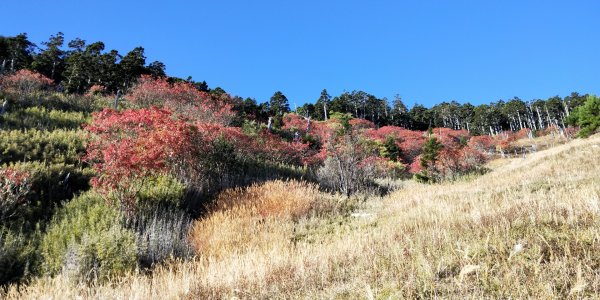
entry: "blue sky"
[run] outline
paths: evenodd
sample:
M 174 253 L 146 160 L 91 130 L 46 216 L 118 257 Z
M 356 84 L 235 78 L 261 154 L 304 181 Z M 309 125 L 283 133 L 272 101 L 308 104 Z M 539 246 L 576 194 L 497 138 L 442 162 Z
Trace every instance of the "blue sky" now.
M 584 93 L 600 93 L 600 1 L 323 1 L 40 1 L 0 1 L 0 35 L 14 35 L 26 31 L 32 41 L 39 44 L 58 31 L 64 32 L 67 41 L 78 36 L 89 42 L 104 41 L 108 49 L 117 49 L 122 54 L 139 45 L 146 49 L 147 63 L 158 59 L 166 64 L 168 74 L 185 78 L 189 75 L 195 80 L 206 80 L 211 87 L 220 86 L 232 94 L 264 101 L 280 89 L 288 98 L 292 106 L 315 101 L 324 87 L 333 96 L 345 91 L 363 90 L 377 96 L 390 98 L 399 93 L 408 105 L 419 103 L 428 106 L 444 101 L 454 100 L 479 104 L 518 96 L 524 100 L 569 94 L 572 90 Z

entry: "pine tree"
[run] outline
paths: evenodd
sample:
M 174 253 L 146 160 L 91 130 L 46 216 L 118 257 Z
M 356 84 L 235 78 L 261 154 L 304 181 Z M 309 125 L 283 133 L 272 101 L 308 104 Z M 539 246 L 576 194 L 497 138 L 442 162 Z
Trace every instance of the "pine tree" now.
M 579 137 L 587 137 L 595 133 L 600 127 L 600 98 L 594 95 L 588 95 L 585 103 L 581 106 L 576 108 L 570 115 L 568 119 L 568 123 L 575 125 L 580 126 L 580 130 L 578 134 Z
M 428 133 L 429 138 L 423 147 L 422 153 L 421 155 L 420 164 L 423 169 L 422 173 L 417 176 L 417 180 L 421 181 L 430 182 L 434 181 L 435 164 L 438 158 L 439 153 L 443 146 L 432 133 L 431 127 L 429 128 Z
M 395 139 L 391 136 L 388 136 L 384 144 L 383 143 L 384 151 L 383 156 L 395 162 L 397 162 L 400 156 L 400 149 L 396 143 Z

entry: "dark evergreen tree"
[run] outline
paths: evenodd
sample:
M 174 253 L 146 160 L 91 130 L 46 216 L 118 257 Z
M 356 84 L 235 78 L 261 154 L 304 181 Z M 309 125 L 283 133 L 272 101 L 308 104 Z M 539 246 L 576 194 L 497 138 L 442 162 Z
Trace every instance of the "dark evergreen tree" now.
M 399 160 L 401 153 L 401 151 L 396 142 L 395 138 L 391 136 L 388 136 L 383 144 L 384 150 L 383 156 L 395 162 Z
M 410 129 L 415 130 L 425 130 L 432 125 L 432 119 L 430 111 L 422 105 L 418 104 L 415 104 L 412 109 L 408 112 L 410 120 Z
M 32 63 L 32 69 L 57 82 L 62 81 L 61 77 L 64 69 L 64 63 L 65 52 L 61 49 L 64 44 L 64 36 L 62 32 L 58 32 L 56 35 L 52 35 L 47 42 L 42 43 L 46 48 L 36 55 Z
M 144 55 L 144 47 L 136 47 L 124 56 L 120 62 L 119 65 L 121 73 L 121 80 L 123 89 L 128 89 L 134 82 L 136 78 L 145 73 L 145 62 L 146 58 Z
M 577 107 L 572 113 L 568 119 L 569 123 L 580 127 L 580 132 L 579 130 L 578 136 L 583 137 L 588 137 L 598 131 L 600 127 L 600 98 L 594 95 L 588 95 L 586 98 L 586 102 L 581 106 Z
M 148 65 L 146 69 L 148 74 L 149 74 L 155 77 L 166 77 L 166 68 L 165 64 L 159 61 L 154 61 Z
M 278 91 L 274 93 L 274 94 L 270 99 L 269 104 L 270 112 L 272 116 L 282 116 L 286 113 L 289 113 L 290 111 L 289 103 L 287 97 L 280 91 Z
M 35 46 L 36 45 L 29 41 L 26 32 L 13 37 L 4 37 L 0 36 L 0 74 L 10 72 L 14 72 L 21 69 L 29 68 L 33 60 L 33 57 Z
M 316 102 L 314 106 L 314 114 L 318 120 L 328 120 L 329 115 L 329 111 L 331 104 L 331 97 L 328 93 L 326 89 L 323 89 L 319 98 Z

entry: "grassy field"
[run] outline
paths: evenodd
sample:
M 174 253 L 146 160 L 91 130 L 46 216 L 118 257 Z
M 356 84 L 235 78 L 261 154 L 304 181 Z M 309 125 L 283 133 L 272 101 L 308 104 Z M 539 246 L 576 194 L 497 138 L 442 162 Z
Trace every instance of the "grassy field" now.
M 130 299 L 282 298 L 333 299 L 461 298 L 574 298 L 599 297 L 600 291 L 600 135 L 583 140 L 577 140 L 521 157 L 496 160 L 489 164 L 491 172 L 479 177 L 466 178 L 460 181 L 428 185 L 407 180 L 398 191 L 383 198 L 344 198 L 320 193 L 316 187 L 305 183 L 276 181 L 244 190 L 231 190 L 223 193 L 208 215 L 194 224 L 190 237 L 199 254 L 193 261 L 175 262 L 155 268 L 151 274 L 136 273 L 107 282 L 94 284 L 73 283 L 62 277 L 38 279 L 25 286 L 10 287 L 3 298 L 63 299 L 67 298 Z

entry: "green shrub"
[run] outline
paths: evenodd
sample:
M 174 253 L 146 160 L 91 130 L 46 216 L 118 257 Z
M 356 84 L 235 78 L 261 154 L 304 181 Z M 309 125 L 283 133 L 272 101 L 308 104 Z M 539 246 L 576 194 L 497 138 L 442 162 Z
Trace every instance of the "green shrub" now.
M 578 134 L 579 137 L 587 137 L 595 133 L 600 127 L 600 98 L 594 95 L 589 95 L 586 97 L 586 101 L 582 106 L 576 107 L 569 117 L 567 122 L 580 127 L 580 130 Z
M 158 207 L 170 207 L 177 208 L 181 206 L 181 203 L 185 193 L 185 186 L 174 177 L 167 175 L 157 175 L 145 179 L 143 183 L 140 184 L 140 190 L 138 193 L 138 207 L 147 210 L 154 210 Z
M 100 110 L 103 105 L 102 97 L 96 96 L 72 94 L 54 93 L 48 95 L 36 104 L 45 108 L 49 110 L 59 110 L 73 112 L 85 112 L 89 113 L 98 110 Z
M 413 174 L 413 180 L 420 183 L 431 183 L 434 181 L 423 171 L 421 171 L 421 172 Z
M 39 233 L 37 232 L 30 236 L 20 232 L 15 233 L 4 227 L 0 227 L 0 285 L 18 281 L 29 275 L 34 271 L 38 261 L 37 251 L 37 242 L 39 239 Z
M 69 112 L 58 110 L 48 110 L 43 107 L 28 107 L 30 108 L 12 110 L 0 117 L 0 127 L 3 129 L 18 129 L 35 128 L 41 130 L 52 130 L 61 128 L 66 129 L 77 129 L 82 127 L 80 126 L 88 121 L 88 114 L 81 112 Z
M 108 205 L 97 194 L 86 193 L 74 199 L 57 212 L 42 240 L 41 247 L 41 254 L 43 258 L 42 270 L 49 275 L 55 275 L 62 274 L 74 279 L 87 280 L 97 279 L 102 280 L 121 274 L 136 267 L 137 263 L 135 237 L 133 232 L 125 228 L 122 216 L 117 209 Z
M 87 138 L 87 134 L 82 130 L 64 130 L 60 129 L 52 131 L 43 131 L 35 129 L 31 129 L 23 131 L 19 130 L 4 131 L 0 131 L 0 164 L 22 161 L 44 161 L 48 163 L 57 163 L 76 164 L 80 161 L 80 157 L 85 153 L 85 146 Z
M 27 221 L 28 225 L 32 226 L 40 220 L 49 220 L 55 207 L 66 200 L 71 199 L 73 195 L 79 192 L 90 189 L 89 180 L 94 174 L 93 170 L 66 164 L 46 164 L 42 162 L 27 162 L 25 163 L 18 163 L 9 165 L 14 169 L 27 172 L 30 176 L 29 181 L 31 185 L 29 193 L 27 195 L 27 201 L 19 215 Z

